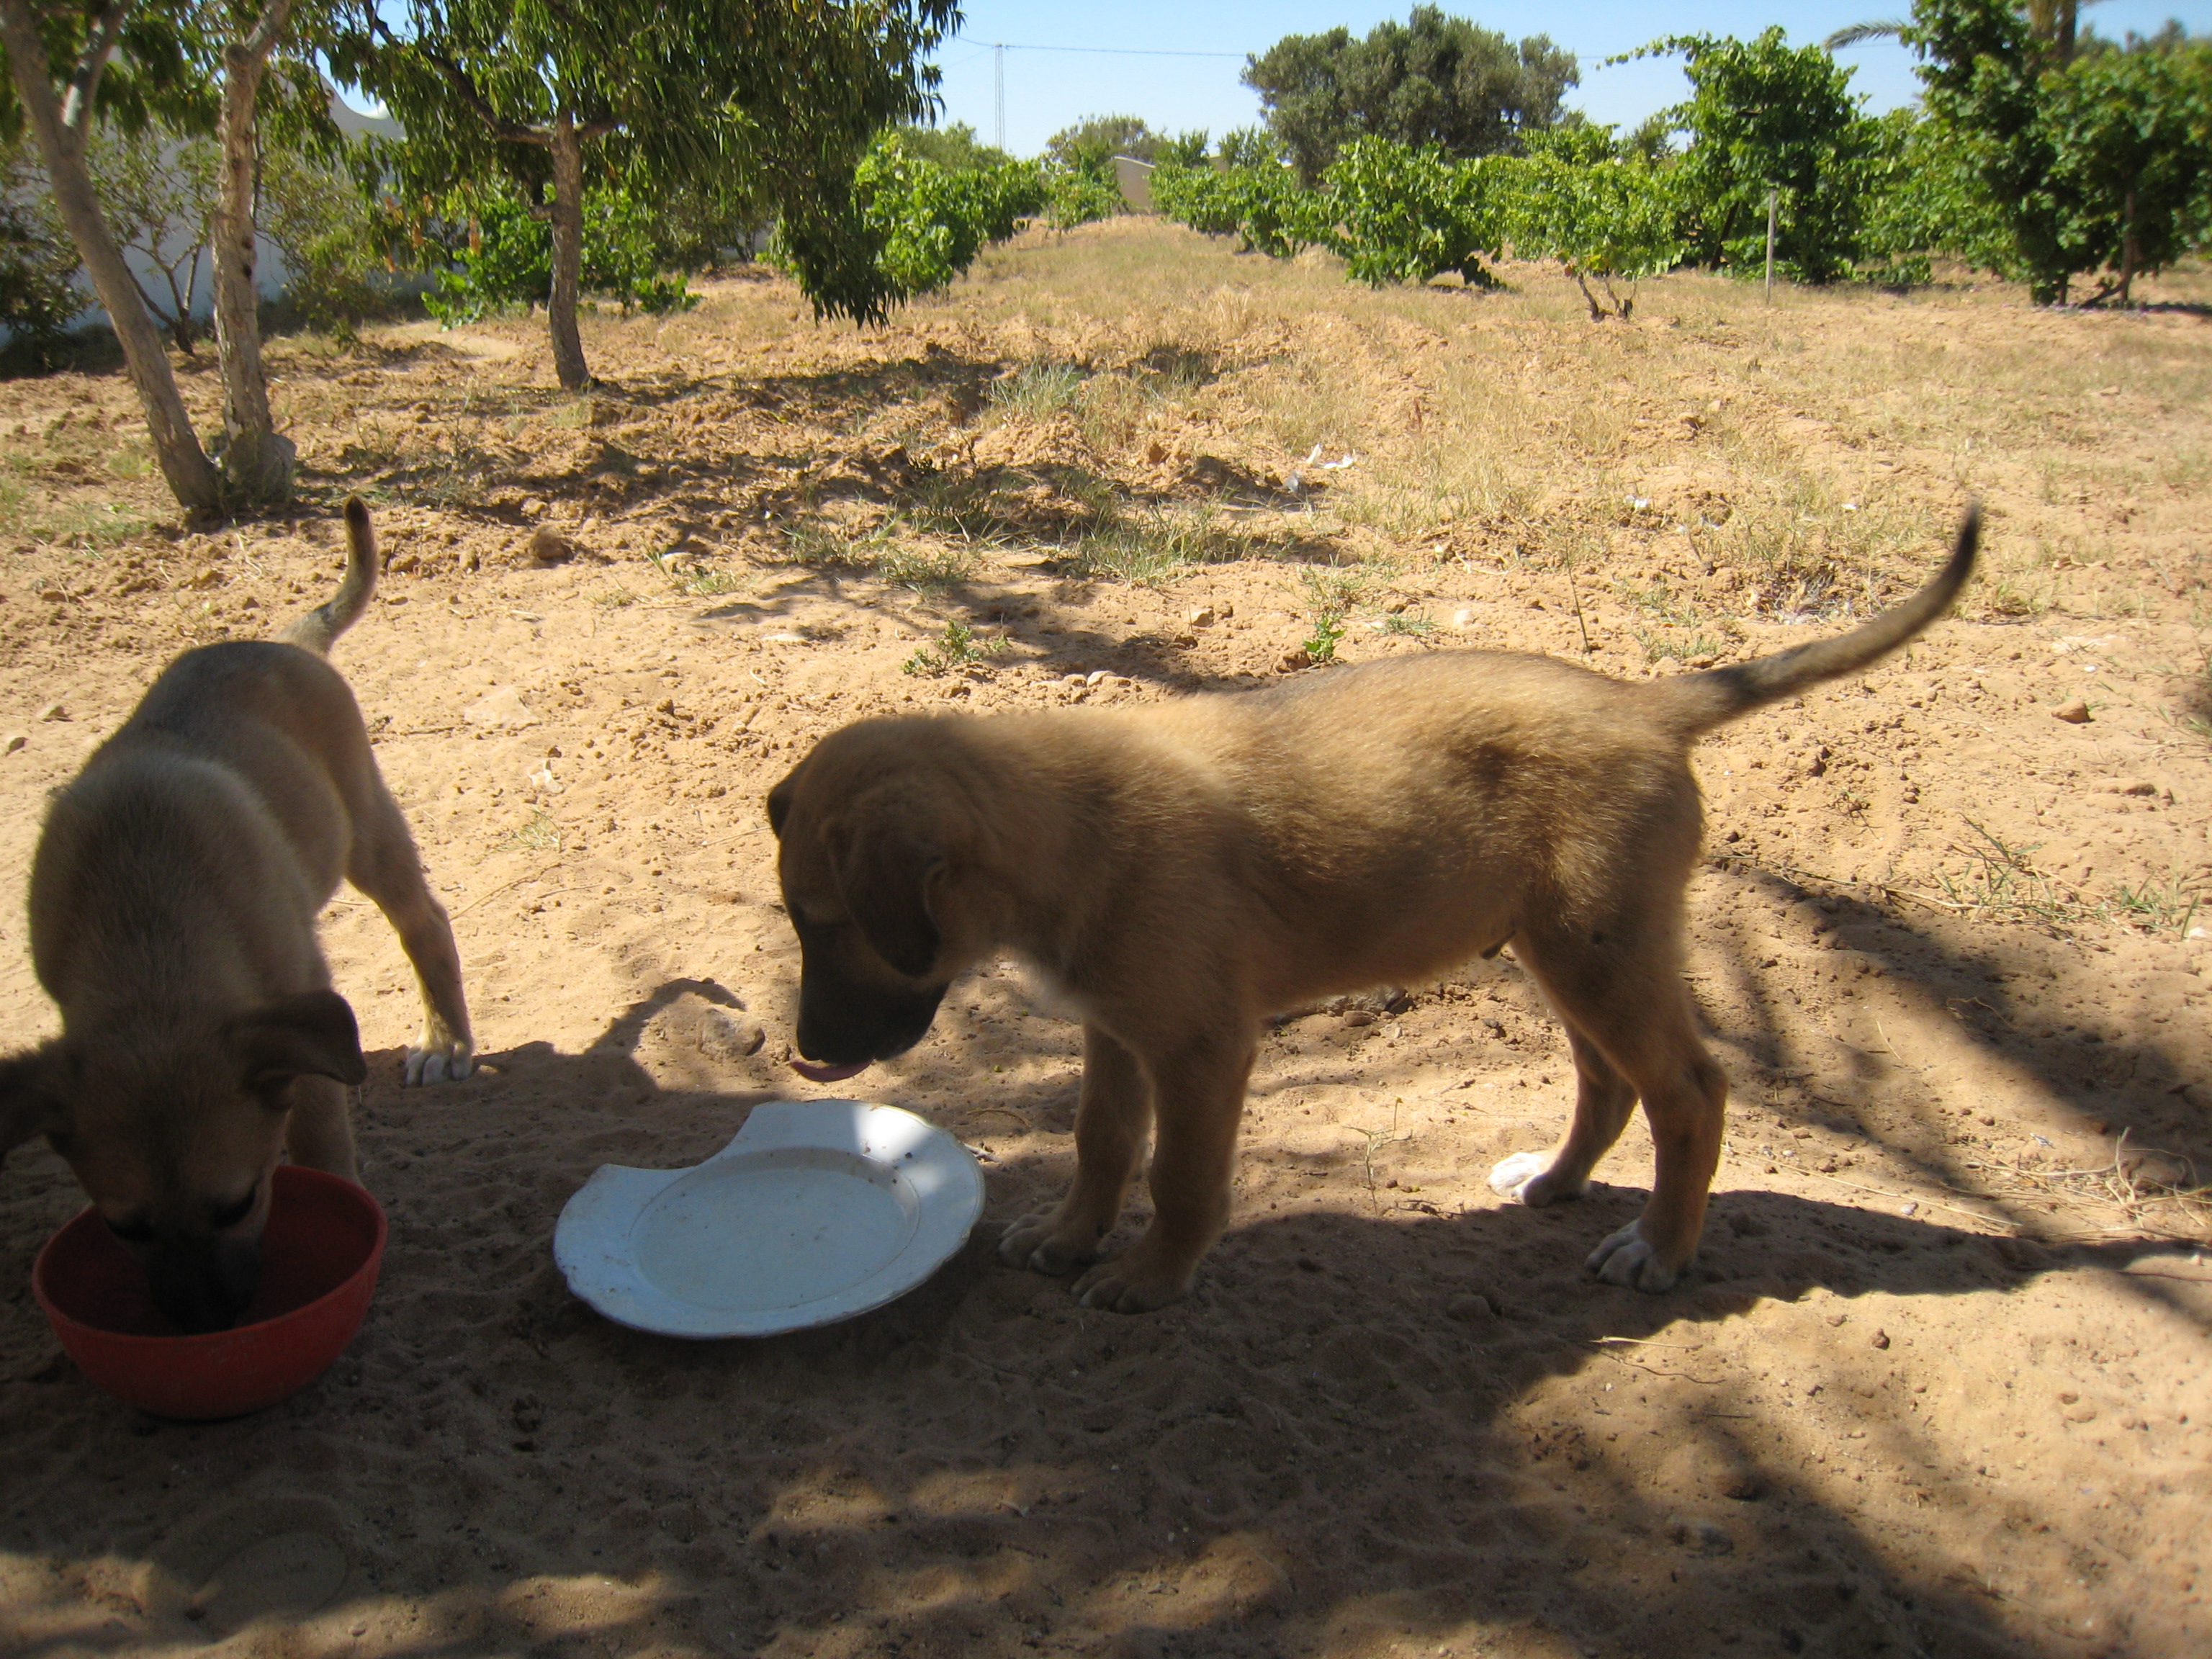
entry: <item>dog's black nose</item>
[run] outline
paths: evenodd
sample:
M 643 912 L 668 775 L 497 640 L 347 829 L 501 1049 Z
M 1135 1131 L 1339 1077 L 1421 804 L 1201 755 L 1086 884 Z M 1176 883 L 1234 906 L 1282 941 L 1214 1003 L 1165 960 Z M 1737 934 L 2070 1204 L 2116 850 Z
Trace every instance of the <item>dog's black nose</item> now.
M 927 1034 L 945 990 L 940 987 L 919 994 L 898 994 L 838 983 L 824 974 L 811 972 L 803 975 L 797 1035 L 799 1052 L 809 1060 L 839 1065 L 890 1059 L 914 1047 Z
M 196 1334 L 232 1328 L 251 1302 L 258 1284 L 260 1270 L 258 1244 L 222 1240 L 210 1245 L 178 1249 L 155 1249 L 147 1261 L 149 1292 L 158 1310 L 184 1334 Z

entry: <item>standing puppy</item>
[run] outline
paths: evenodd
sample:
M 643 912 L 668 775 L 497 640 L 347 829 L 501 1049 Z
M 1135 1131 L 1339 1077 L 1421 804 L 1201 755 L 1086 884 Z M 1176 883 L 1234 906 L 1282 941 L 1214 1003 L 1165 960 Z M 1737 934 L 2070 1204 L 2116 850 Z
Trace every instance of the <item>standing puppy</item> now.
M 273 641 L 231 641 L 188 651 L 166 669 L 126 723 L 52 799 L 32 871 L 29 904 L 33 963 L 63 1016 L 63 1036 L 0 1063 L 0 1153 L 42 1132 L 70 1165 L 107 1223 L 143 1260 L 156 1305 L 185 1332 L 228 1328 L 254 1294 L 272 1169 L 280 1156 L 351 1179 L 356 1176 L 345 1087 L 367 1077 L 352 1010 L 334 990 L 316 939 L 315 919 L 343 877 L 377 903 L 397 929 L 422 987 L 426 1019 L 404 1066 L 408 1084 L 466 1078 L 473 1050 L 457 953 L 446 911 L 428 890 L 408 826 L 383 784 L 350 690 L 323 655 L 368 605 L 379 569 L 368 509 L 356 498 L 345 505 L 349 567 L 337 594 Z
M 1054 1273 L 1088 1261 L 1115 1223 L 1149 1135 L 1155 1218 L 1136 1244 L 1078 1283 L 1087 1304 L 1138 1312 L 1181 1297 L 1228 1216 L 1236 1133 L 1261 1022 L 1269 1014 L 1383 983 L 1413 984 L 1510 942 L 1566 1025 L 1579 1083 L 1572 1127 L 1549 1159 L 1524 1154 L 1500 1164 L 1492 1182 L 1533 1206 L 1579 1195 L 1640 1097 L 1656 1145 L 1655 1188 L 1639 1220 L 1604 1240 L 1589 1262 L 1609 1283 L 1667 1290 L 1694 1256 L 1722 1137 L 1726 1080 L 1702 1043 L 1681 977 L 1683 898 L 1703 828 L 1688 750 L 1699 733 L 1877 660 L 1940 617 L 1972 571 L 1979 520 L 1970 511 L 1946 568 L 1910 600 L 1849 634 L 1741 665 L 1651 684 L 1623 684 L 1551 659 L 1491 652 L 1442 653 L 1336 671 L 1261 693 L 1188 697 L 1141 709 L 866 720 L 830 734 L 769 795 L 784 897 L 804 952 L 797 1043 L 816 1081 L 835 1081 L 917 1043 L 955 975 L 1006 948 L 1037 967 L 1085 1015 L 1085 1052 L 1073 1187 L 1057 1206 L 1012 1226 L 1000 1243 L 1006 1260 Z

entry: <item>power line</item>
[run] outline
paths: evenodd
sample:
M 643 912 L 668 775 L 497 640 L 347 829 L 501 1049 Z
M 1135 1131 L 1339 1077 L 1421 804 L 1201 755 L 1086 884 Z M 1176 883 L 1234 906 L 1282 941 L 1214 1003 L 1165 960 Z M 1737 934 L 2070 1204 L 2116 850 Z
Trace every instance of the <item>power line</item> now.
M 1250 55 L 1244 52 L 1200 52 L 1180 50 L 1121 48 L 975 41 L 973 36 L 956 35 L 947 38 L 997 48 L 1002 51 L 1029 51 L 1044 52 L 1227 59 L 1243 59 Z

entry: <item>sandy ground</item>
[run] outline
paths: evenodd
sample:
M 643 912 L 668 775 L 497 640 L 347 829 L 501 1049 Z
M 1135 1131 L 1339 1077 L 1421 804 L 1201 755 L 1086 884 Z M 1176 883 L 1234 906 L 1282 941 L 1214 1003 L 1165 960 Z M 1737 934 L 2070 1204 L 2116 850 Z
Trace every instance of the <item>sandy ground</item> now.
M 732 280 L 683 319 L 593 320 L 586 341 L 614 390 L 562 398 L 531 322 L 279 344 L 280 401 L 304 453 L 297 512 L 210 531 L 164 510 L 119 374 L 64 374 L 0 392 L 0 884 L 19 894 L 43 799 L 185 645 L 268 630 L 333 582 L 337 498 L 368 493 L 392 562 L 382 600 L 337 649 L 457 926 L 485 1065 L 466 1085 L 401 1092 L 413 984 L 382 919 L 349 893 L 328 914 L 327 948 L 374 1055 L 357 1112 L 366 1175 L 394 1226 L 378 1301 L 345 1358 L 293 1401 L 241 1422 L 187 1427 L 135 1416 L 75 1373 L 27 1294 L 33 1254 L 82 1200 L 50 1152 L 24 1147 L 0 1176 L 0 1651 L 16 1656 L 872 1655 L 2180 1655 L 2212 1649 L 2203 1559 L 2212 1437 L 2207 1032 L 2212 757 L 2205 666 L 2212 372 L 2203 311 L 2039 317 L 2007 293 L 1756 296 L 1701 278 L 1648 284 L 1635 325 L 1593 328 L 1556 272 L 1513 271 L 1514 293 L 1364 295 L 1315 262 L 1271 268 L 1153 227 L 1024 241 L 885 331 L 815 329 L 779 281 Z M 1990 577 L 1907 657 L 1719 734 L 1699 751 L 1714 854 L 1693 887 L 1693 979 L 1735 1094 L 1701 1268 L 1659 1297 L 1590 1284 L 1580 1259 L 1639 1205 L 1650 1142 L 1634 1127 L 1583 1204 L 1529 1212 L 1487 1192 L 1490 1164 L 1556 1134 L 1572 1091 L 1561 1035 L 1510 961 L 1287 1022 L 1263 1047 L 1231 1227 L 1187 1303 L 1134 1320 L 1079 1310 L 1062 1285 L 999 1266 L 992 1239 L 1068 1175 L 1076 1032 L 1030 1006 L 1010 966 L 959 985 L 929 1042 L 865 1085 L 957 1133 L 986 1164 L 988 1210 L 967 1249 L 910 1298 L 838 1328 L 776 1340 L 684 1346 L 616 1329 L 568 1296 L 549 1253 L 560 1206 L 601 1162 L 677 1167 L 719 1149 L 760 1101 L 821 1094 L 784 1069 L 796 973 L 760 796 L 816 736 L 869 711 L 1125 701 L 1273 679 L 1331 606 L 1347 660 L 1469 643 L 1554 651 L 1627 676 L 1752 654 L 1832 629 L 1920 580 L 1967 493 L 1990 504 Z M 0 922 L 0 1015 L 11 1043 L 52 1030 L 13 899 Z M 948 622 L 991 649 L 947 665 Z

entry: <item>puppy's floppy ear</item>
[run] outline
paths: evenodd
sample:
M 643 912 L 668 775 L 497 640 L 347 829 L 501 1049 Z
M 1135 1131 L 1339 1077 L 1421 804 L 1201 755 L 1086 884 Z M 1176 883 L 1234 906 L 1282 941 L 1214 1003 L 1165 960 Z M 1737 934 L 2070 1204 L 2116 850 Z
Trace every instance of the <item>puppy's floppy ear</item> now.
M 357 1024 L 349 1004 L 334 991 L 322 990 L 289 995 L 232 1021 L 228 1037 L 240 1063 L 246 1087 L 259 1092 L 271 1092 L 301 1075 L 323 1076 L 352 1086 L 365 1081 L 368 1072 L 360 1048 Z
M 773 833 L 781 838 L 789 815 L 794 793 L 797 771 L 796 767 L 772 788 L 766 799 L 767 810 Z
M 942 854 L 901 823 L 879 821 L 872 825 L 840 823 L 826 830 L 824 836 L 845 904 L 854 925 L 887 963 L 910 977 L 923 977 L 934 963 L 942 937 L 929 903 L 929 890 L 945 863 Z
M 0 1059 L 0 1161 L 14 1148 L 40 1135 L 66 1127 L 68 1118 L 66 1103 L 52 1085 L 50 1063 L 53 1045 Z

